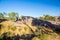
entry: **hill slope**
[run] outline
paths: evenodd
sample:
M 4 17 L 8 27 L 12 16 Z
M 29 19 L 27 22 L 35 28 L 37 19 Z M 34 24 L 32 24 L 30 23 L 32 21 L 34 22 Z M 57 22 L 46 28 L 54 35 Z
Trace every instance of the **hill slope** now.
M 41 20 L 39 20 L 35 18 L 27 16 L 23 16 L 22 18 L 15 21 L 5 21 L 0 23 L 0 35 L 2 38 L 3 40 L 5 34 L 6 35 L 8 40 L 8 37 L 12 37 L 12 39 L 15 39 L 15 37 L 13 37 L 19 35 L 19 40 L 20 38 L 26 40 L 24 39 L 29 40 L 30 39 L 31 40 L 60 40 L 60 34 L 56 32 L 56 29 L 59 27 L 57 27 L 51 23 L 47 21 Z M 59 30 L 60 30 L 60 29 L 59 28 Z M 43 39 L 43 38 L 44 38 L 45 39 Z

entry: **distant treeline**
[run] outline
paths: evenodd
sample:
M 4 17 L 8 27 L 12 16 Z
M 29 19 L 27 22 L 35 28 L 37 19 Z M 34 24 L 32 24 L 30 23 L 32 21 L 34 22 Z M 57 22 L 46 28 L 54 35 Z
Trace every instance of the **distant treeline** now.
M 47 14 L 45 15 L 41 16 L 43 17 L 39 17 L 37 18 L 43 20 L 54 21 L 60 21 L 60 16 L 51 16 Z
M 19 16 L 19 14 L 15 12 L 6 13 L 4 12 L 0 12 L 0 19 L 4 18 L 3 19 L 11 20 L 15 20 L 18 16 L 19 19 L 21 16 Z M 51 16 L 47 14 L 39 17 L 36 17 L 41 20 L 45 20 L 56 21 L 60 21 L 60 16 Z

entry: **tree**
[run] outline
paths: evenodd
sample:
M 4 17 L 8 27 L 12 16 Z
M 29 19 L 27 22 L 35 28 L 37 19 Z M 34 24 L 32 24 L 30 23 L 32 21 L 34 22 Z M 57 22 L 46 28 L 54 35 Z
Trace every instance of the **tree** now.
M 60 15 L 58 18 L 58 21 L 60 21 Z
M 8 15 L 11 19 L 12 18 L 18 17 L 18 13 L 14 12 L 10 12 L 12 13 L 8 13 Z
M 0 18 L 4 18 L 4 14 L 2 13 L 0 13 Z
M 44 19 L 46 20 L 50 20 L 50 15 L 46 14 L 45 16 L 44 14 Z
M 53 21 L 55 21 L 56 18 L 52 16 L 50 16 L 50 20 Z
M 10 12 L 12 13 L 8 13 L 9 18 L 14 19 L 19 16 L 18 13 L 14 12 Z
M 7 15 L 7 13 L 5 12 L 3 12 L 5 18 Z
M 4 13 L 0 13 L 0 18 L 6 18 L 7 14 L 8 13 L 2 12 Z

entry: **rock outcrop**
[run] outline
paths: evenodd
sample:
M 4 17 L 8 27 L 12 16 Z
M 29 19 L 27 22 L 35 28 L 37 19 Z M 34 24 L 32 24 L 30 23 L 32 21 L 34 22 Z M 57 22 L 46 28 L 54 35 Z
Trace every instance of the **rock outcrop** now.
M 39 19 L 28 16 L 23 16 L 22 18 L 17 20 L 16 22 L 20 23 L 24 23 L 28 25 L 37 26 L 35 27 L 40 26 L 44 26 L 44 27 L 52 29 L 54 31 L 59 30 L 60 30 L 60 27 L 57 25 L 52 24 L 52 23 L 45 20 L 39 20 Z M 60 31 L 59 31 L 59 32 L 60 32 Z
M 39 20 L 39 19 L 28 16 L 23 16 L 23 17 L 17 20 L 16 22 L 20 23 L 24 23 L 28 25 L 37 26 L 44 26 L 54 28 L 54 25 L 51 23 L 47 21 L 43 20 Z

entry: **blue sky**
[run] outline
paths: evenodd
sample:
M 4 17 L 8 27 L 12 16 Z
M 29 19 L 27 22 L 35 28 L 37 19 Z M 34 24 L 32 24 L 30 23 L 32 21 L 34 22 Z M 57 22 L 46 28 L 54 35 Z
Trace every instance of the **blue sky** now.
M 60 0 L 0 0 L 0 12 L 7 12 L 5 13 L 12 12 L 16 12 L 20 14 L 18 15 L 31 16 L 36 17 L 41 16 L 45 14 L 47 14 L 55 16 L 60 16 Z

